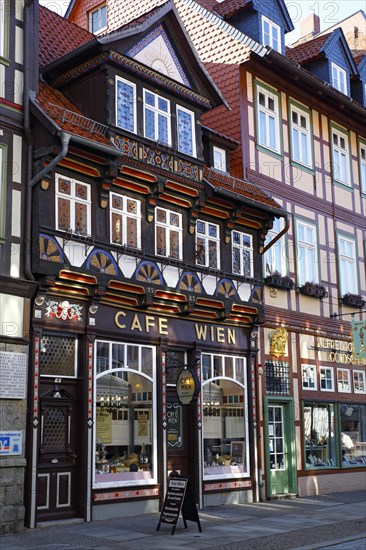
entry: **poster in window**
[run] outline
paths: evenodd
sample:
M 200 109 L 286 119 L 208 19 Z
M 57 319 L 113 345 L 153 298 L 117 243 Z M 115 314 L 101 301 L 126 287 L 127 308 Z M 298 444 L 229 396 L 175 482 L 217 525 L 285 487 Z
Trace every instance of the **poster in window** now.
M 112 415 L 107 411 L 100 407 L 97 407 L 96 414 L 96 436 L 99 442 L 105 444 L 112 444 Z
M 182 405 L 176 402 L 167 402 L 167 443 L 168 447 L 182 448 Z
M 231 442 L 231 452 L 232 460 L 233 460 L 239 464 L 243 464 L 244 462 L 244 442 L 242 441 L 238 441 L 234 442 Z
M 148 413 L 142 413 L 144 414 L 139 414 L 138 419 L 138 437 L 149 437 L 148 428 L 148 421 L 149 417 Z

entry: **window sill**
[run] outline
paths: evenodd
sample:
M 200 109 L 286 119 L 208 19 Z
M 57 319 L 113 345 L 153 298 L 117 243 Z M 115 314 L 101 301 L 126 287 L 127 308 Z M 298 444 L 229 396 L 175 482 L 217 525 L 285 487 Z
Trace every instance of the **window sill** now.
M 283 153 L 274 150 L 266 147 L 257 143 L 256 147 L 258 151 L 262 152 L 271 156 L 279 160 L 283 161 Z
M 350 192 L 353 192 L 354 190 L 354 189 L 351 184 L 346 184 L 348 183 L 343 182 L 333 179 L 333 183 L 334 185 Z
M 315 175 L 315 169 L 311 167 L 304 165 L 292 159 L 291 164 L 293 167 L 301 170 L 312 175 Z

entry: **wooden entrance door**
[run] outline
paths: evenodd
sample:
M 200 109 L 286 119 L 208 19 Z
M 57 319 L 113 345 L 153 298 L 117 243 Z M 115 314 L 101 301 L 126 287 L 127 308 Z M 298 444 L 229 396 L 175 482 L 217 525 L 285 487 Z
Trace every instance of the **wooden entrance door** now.
M 176 389 L 169 388 L 167 398 L 167 416 L 168 420 L 167 435 L 167 454 L 168 472 L 174 470 L 181 474 L 180 475 L 189 477 L 193 494 L 196 502 L 198 501 L 198 453 L 197 436 L 197 403 L 193 403 L 188 405 L 182 405 L 179 401 L 176 393 Z
M 40 408 L 41 412 L 40 437 L 38 448 L 37 495 L 37 521 L 43 521 L 79 517 L 81 505 L 81 481 L 82 477 L 80 473 L 81 453 L 81 433 L 77 401 L 66 390 L 58 389 L 50 392 L 41 399 Z

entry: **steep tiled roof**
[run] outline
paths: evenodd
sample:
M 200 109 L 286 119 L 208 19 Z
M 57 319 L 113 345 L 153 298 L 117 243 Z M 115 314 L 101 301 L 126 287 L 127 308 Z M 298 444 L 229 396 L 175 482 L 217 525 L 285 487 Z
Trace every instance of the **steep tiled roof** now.
M 102 144 L 114 148 L 109 138 L 105 135 L 107 128 L 102 125 L 84 117 L 80 110 L 72 103 L 60 92 L 47 84 L 39 82 L 39 90 L 35 102 L 41 109 L 54 123 L 58 128 L 67 133 L 87 139 L 96 144 Z
M 303 43 L 293 48 L 286 48 L 286 57 L 292 61 L 299 63 L 300 65 L 305 64 L 314 60 L 320 57 L 322 52 L 322 48 L 327 40 L 329 39 L 331 32 L 326 34 L 318 37 Z
M 366 50 L 356 50 L 352 51 L 353 58 L 356 65 L 357 66 L 358 66 L 366 55 Z
M 40 5 L 40 19 L 39 26 L 40 32 L 39 41 L 39 55 L 40 67 L 44 67 L 59 58 L 74 50 L 95 38 L 93 34 L 86 30 L 70 22 L 56 13 Z
M 258 186 L 243 180 L 210 168 L 205 167 L 204 172 L 204 177 L 213 187 L 216 191 L 222 189 L 233 192 L 233 193 L 258 204 L 258 206 L 262 205 L 284 211 L 282 207 L 272 198 L 263 191 Z
M 224 18 L 228 19 L 236 15 L 246 8 L 252 3 L 251 0 L 225 0 L 219 4 L 215 7 L 215 11 Z
M 196 0 L 196 2 L 206 9 L 213 12 L 217 5 L 217 1 L 215 0 Z

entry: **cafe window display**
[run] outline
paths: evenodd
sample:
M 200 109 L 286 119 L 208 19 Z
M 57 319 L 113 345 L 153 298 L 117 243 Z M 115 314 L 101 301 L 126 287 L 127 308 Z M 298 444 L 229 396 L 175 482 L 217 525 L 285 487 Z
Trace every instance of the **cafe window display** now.
M 328 468 L 338 466 L 337 459 L 336 429 L 335 422 L 335 408 L 333 404 L 316 404 L 304 404 L 304 424 L 306 469 L 311 469 Z
M 154 436 L 156 429 L 156 416 L 154 408 L 155 378 L 155 348 L 151 346 L 142 346 L 125 343 L 96 341 L 95 408 L 95 468 L 94 487 L 105 487 L 152 483 L 156 483 L 156 448 L 154 444 Z
M 341 439 L 342 465 L 345 467 L 360 466 L 366 466 L 366 405 L 344 404 L 340 404 Z
M 249 470 L 247 438 L 248 429 L 247 420 L 246 365 L 245 359 L 240 357 L 202 353 L 202 388 L 201 395 L 203 411 L 203 435 L 204 475 L 205 479 L 237 477 L 246 475 Z

